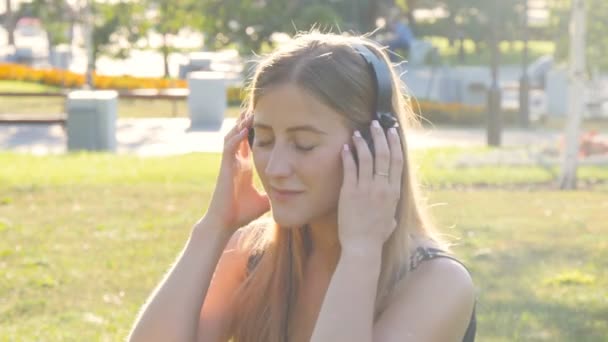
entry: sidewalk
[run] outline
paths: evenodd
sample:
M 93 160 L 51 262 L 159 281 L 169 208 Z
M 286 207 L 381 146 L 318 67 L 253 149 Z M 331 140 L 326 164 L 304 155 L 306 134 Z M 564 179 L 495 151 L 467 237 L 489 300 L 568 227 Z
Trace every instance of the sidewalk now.
M 222 152 L 223 137 L 235 123 L 235 118 L 229 118 L 225 120 L 220 131 L 188 131 L 190 121 L 186 118 L 151 118 L 149 119 L 119 119 L 117 123 L 117 153 L 124 154 L 133 154 L 141 156 L 158 156 L 180 154 L 195 152 Z M 66 133 L 60 125 L 0 125 L 0 150 L 8 150 L 39 155 L 65 153 L 67 141 Z M 409 131 L 406 136 L 408 147 L 412 149 L 421 149 L 434 147 L 477 146 L 486 146 L 486 131 L 482 128 L 435 128 L 437 129 L 413 130 Z M 554 132 L 510 129 L 504 131 L 502 137 L 502 146 L 516 146 L 545 145 L 556 146 L 561 132 Z

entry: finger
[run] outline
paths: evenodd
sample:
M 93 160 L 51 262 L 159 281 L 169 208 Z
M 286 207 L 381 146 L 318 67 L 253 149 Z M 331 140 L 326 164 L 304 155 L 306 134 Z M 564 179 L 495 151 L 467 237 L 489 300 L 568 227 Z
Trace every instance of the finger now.
M 237 121 L 233 127 L 228 131 L 224 137 L 224 143 L 226 144 L 231 138 L 240 133 L 240 132 L 243 128 L 241 127 L 240 122 Z
M 251 150 L 250 149 L 249 143 L 244 142 L 244 139 L 240 141 L 239 148 L 239 155 L 244 158 L 248 158 Z
M 375 171 L 374 179 L 384 178 L 384 180 L 388 182 L 388 177 L 376 174 L 384 174 L 388 175 L 390 172 L 389 168 L 390 164 L 390 159 L 391 157 L 388 144 L 386 135 L 377 120 L 373 120 L 371 127 L 371 133 L 374 143 L 375 154 L 374 157 L 374 173 Z
M 249 127 L 251 127 L 253 120 L 253 115 L 248 115 L 250 114 L 246 111 L 243 111 L 241 114 L 240 118 L 239 116 L 239 124 L 240 128 Z
M 359 163 L 358 168 L 358 179 L 357 184 L 361 186 L 366 187 L 371 183 L 373 174 L 373 163 L 371 153 L 368 145 L 361 135 L 360 131 L 355 131 L 353 139 Z
M 232 154 L 236 153 L 240 143 L 247 136 L 248 130 L 247 128 L 242 129 L 231 136 L 230 137 L 227 135 L 224 142 L 224 151 L 229 153 Z
M 231 138 L 235 135 L 239 133 L 242 129 L 246 127 L 250 127 L 253 117 L 253 115 L 251 115 L 247 116 L 247 111 L 242 111 L 234 126 L 230 129 L 228 133 L 226 134 L 224 139 L 225 143 Z
M 390 183 L 400 189 L 402 175 L 404 162 L 403 158 L 404 158 L 400 135 L 396 128 L 394 127 L 389 129 L 388 134 L 388 139 L 390 147 Z
M 344 144 L 341 154 L 342 154 L 343 170 L 343 187 L 347 187 L 351 189 L 355 187 L 357 183 L 357 169 L 352 153 L 348 144 Z

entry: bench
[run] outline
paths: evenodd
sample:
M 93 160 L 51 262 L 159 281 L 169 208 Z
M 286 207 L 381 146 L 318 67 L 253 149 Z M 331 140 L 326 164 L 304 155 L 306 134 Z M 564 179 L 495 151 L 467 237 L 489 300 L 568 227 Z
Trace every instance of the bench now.
M 10 124 L 8 125 L 17 124 L 59 124 L 65 127 L 67 119 L 67 115 L 63 114 L 47 115 L 34 115 L 12 114 L 0 114 L 0 124 Z

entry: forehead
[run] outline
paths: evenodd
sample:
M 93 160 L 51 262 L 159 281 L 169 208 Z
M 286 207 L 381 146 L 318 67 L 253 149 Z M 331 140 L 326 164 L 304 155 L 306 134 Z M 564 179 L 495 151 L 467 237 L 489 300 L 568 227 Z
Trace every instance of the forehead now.
M 332 128 L 345 128 L 344 120 L 341 114 L 325 104 L 309 93 L 300 87 L 291 84 L 287 84 L 270 88 L 257 102 L 254 112 L 254 122 L 269 125 L 278 128 L 285 128 L 296 125 L 311 125 L 319 128 L 324 127 L 326 131 L 331 131 Z

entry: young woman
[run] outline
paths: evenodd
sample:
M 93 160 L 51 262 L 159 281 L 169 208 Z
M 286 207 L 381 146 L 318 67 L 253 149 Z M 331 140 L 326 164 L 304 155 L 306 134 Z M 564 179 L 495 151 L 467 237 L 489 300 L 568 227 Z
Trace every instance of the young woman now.
M 312 32 L 300 35 L 259 63 L 252 83 L 247 109 L 231 132 L 227 134 L 216 188 L 206 214 L 196 223 L 178 260 L 143 308 L 130 335 L 131 341 L 320 341 L 473 341 L 475 333 L 474 287 L 467 269 L 447 253 L 447 244 L 439 238 L 427 216 L 408 156 L 404 129 L 416 120 L 402 92 L 400 79 L 391 69 L 385 52 L 367 39 Z M 265 190 L 258 193 L 253 182 L 253 165 Z M 384 99 L 390 111 L 381 116 L 378 112 Z M 389 84 L 380 84 L 381 72 Z

